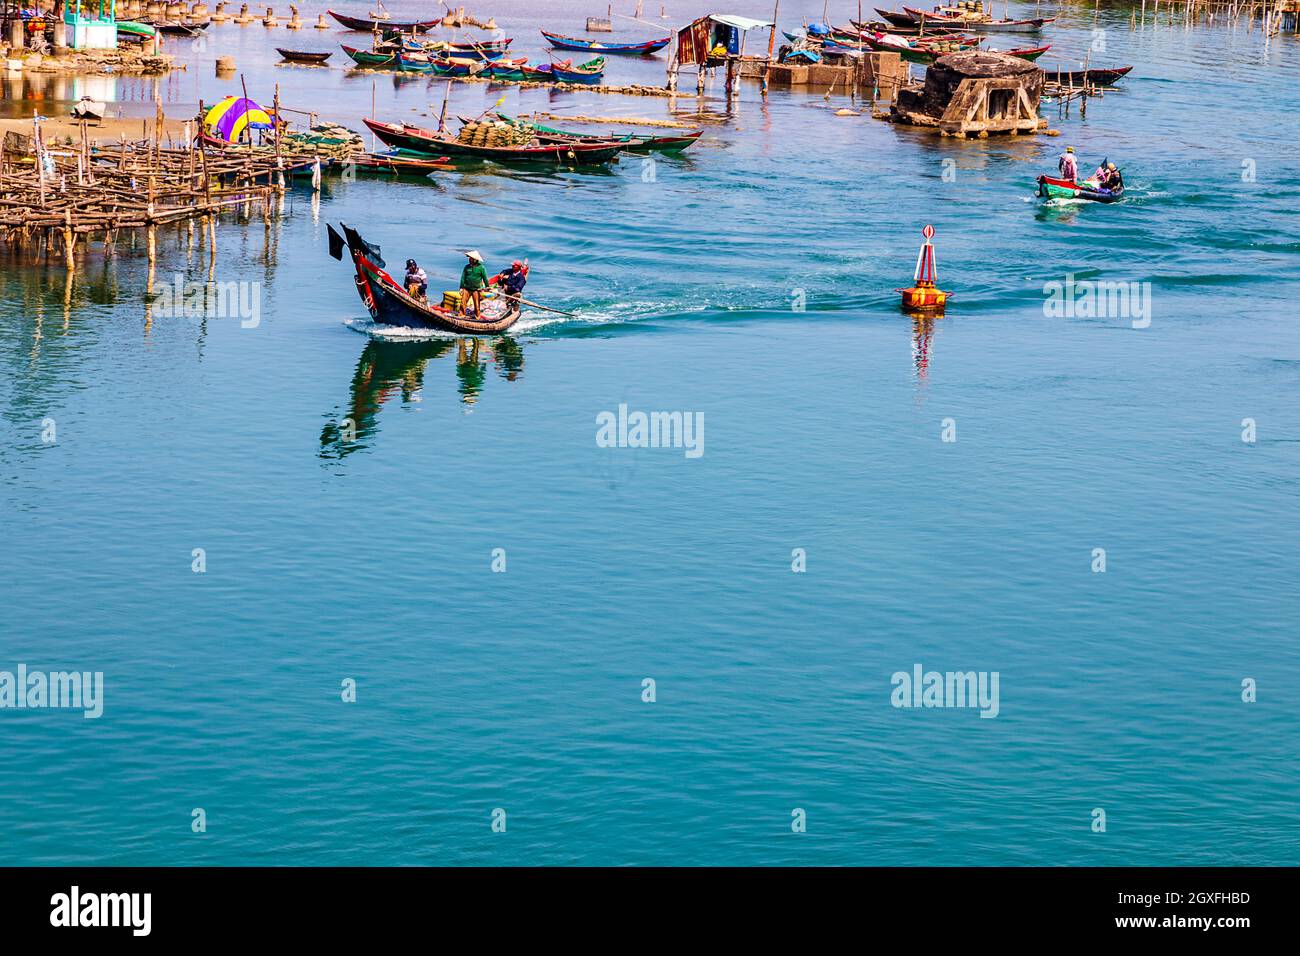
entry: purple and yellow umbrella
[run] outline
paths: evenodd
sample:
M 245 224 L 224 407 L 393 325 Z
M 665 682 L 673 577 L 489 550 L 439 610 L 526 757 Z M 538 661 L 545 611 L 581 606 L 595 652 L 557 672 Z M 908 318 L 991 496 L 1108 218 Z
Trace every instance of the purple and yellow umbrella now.
M 247 128 L 269 129 L 274 127 L 274 121 L 270 114 L 252 100 L 241 97 L 230 96 L 222 100 L 208 111 L 204 119 L 204 126 L 210 133 L 219 137 L 230 144 L 236 142 Z

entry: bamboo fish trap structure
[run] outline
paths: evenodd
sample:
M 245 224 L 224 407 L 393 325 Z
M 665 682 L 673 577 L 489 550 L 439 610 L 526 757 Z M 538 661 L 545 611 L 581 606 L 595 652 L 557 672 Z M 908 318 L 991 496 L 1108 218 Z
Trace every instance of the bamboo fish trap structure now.
M 158 227 L 195 219 L 215 236 L 217 215 L 234 206 L 247 216 L 257 207 L 268 221 L 292 174 L 333 162 L 337 157 L 282 151 L 279 136 L 272 148 L 214 147 L 197 136 L 198 122 L 186 123 L 181 143 L 163 145 L 163 116 L 159 106 L 153 135 L 137 141 L 120 140 L 106 145 L 90 142 L 85 124 L 80 124 L 80 143 L 47 144 L 38 117 L 34 115 L 31 136 L 8 132 L 0 142 L 0 248 L 61 250 L 69 270 L 75 270 L 77 244 L 100 238 L 108 255 L 123 232 L 144 231 L 149 262 L 155 259 Z

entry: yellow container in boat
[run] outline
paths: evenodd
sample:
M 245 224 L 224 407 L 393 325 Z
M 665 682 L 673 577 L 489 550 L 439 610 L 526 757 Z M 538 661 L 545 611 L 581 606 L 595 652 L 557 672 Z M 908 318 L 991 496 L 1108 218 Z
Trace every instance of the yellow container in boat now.
M 459 310 L 461 303 L 461 294 L 459 290 L 453 291 L 445 291 L 443 295 L 442 307 L 445 309 L 455 310 Z

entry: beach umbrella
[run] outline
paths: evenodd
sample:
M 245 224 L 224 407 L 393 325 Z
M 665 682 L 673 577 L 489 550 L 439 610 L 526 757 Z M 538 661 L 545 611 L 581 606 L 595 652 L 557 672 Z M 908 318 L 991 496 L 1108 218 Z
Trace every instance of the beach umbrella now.
M 274 121 L 269 113 L 252 100 L 242 97 L 231 96 L 224 99 L 210 109 L 204 119 L 204 124 L 209 132 L 230 143 L 236 142 L 247 128 L 264 129 L 274 128 Z

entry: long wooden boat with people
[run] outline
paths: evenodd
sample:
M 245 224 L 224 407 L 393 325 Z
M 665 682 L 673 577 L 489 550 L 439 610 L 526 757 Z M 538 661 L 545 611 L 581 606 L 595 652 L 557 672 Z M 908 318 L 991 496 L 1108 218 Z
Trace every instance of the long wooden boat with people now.
M 545 163 L 564 166 L 601 165 L 613 161 L 628 148 L 628 143 L 609 141 L 580 142 L 564 139 L 533 139 L 523 145 L 477 145 L 464 141 L 449 132 L 424 129 L 413 125 L 386 123 L 364 117 L 363 122 L 384 143 L 397 149 L 433 155 L 445 154 L 455 159 L 481 159 L 504 163 Z
M 385 19 L 361 18 L 344 15 L 332 10 L 326 10 L 328 14 L 339 23 L 346 28 L 353 31 L 370 33 L 377 29 L 407 33 L 414 32 L 427 32 L 439 26 L 442 22 L 442 18 L 422 21 L 394 21 Z
M 650 55 L 666 47 L 671 41 L 671 37 L 635 43 L 613 43 L 565 36 L 542 30 L 541 34 L 553 48 L 569 51 L 589 52 L 604 54 Z
M 373 321 L 386 325 L 469 334 L 491 334 L 503 332 L 518 322 L 521 311 L 519 302 L 502 296 L 483 300 L 483 315 L 465 315 L 410 295 L 400 283 L 388 274 L 379 247 L 364 240 L 356 230 L 341 222 L 342 235 L 327 223 L 330 255 L 341 262 L 344 249 L 349 253 L 356 272 L 355 282 L 358 293 Z

